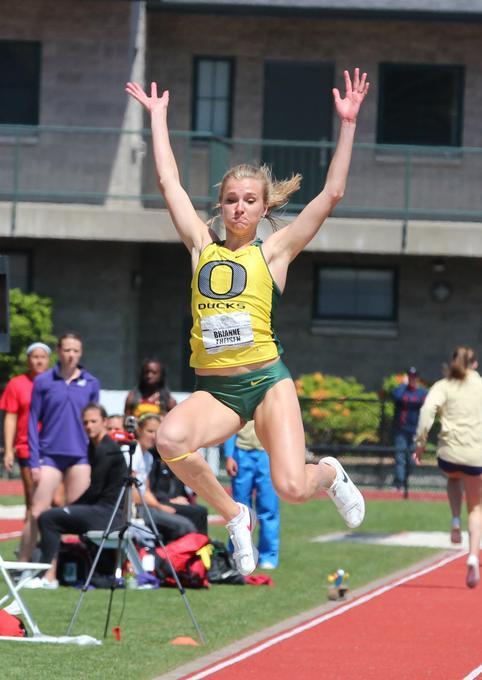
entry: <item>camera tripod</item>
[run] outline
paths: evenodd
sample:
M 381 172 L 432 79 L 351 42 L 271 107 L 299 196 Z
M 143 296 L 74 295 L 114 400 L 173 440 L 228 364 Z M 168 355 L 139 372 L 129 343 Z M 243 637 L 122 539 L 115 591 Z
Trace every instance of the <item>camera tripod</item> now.
M 168 553 L 153 519 L 141 488 L 142 484 L 132 472 L 132 461 L 137 442 L 134 440 L 121 446 L 122 455 L 129 454 L 128 474 L 120 491 L 110 518 L 104 532 L 85 582 L 82 587 L 79 599 L 65 635 L 69 635 L 76 621 L 85 594 L 88 589 L 106 542 L 113 531 L 118 531 L 118 540 L 116 564 L 114 578 L 112 582 L 104 634 L 104 639 L 107 634 L 114 591 L 119 584 L 121 576 L 121 568 L 126 551 L 124 538 L 127 534 L 127 541 L 130 541 L 129 531 L 131 527 L 135 526 L 136 530 L 144 530 L 150 534 L 152 533 L 155 546 L 163 549 L 172 575 L 196 631 L 202 644 L 206 642 L 202 631 L 194 615 L 185 591 L 173 566 Z M 137 488 L 148 522 L 146 527 L 132 524 L 132 487 Z M 123 512 L 124 523 L 118 528 L 112 529 L 123 500 L 124 501 Z

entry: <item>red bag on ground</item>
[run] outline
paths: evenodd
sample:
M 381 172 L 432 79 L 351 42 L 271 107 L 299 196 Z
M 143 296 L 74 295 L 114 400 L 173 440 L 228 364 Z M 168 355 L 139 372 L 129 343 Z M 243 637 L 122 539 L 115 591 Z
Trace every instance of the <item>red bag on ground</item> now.
M 25 627 L 20 619 L 4 610 L 0 610 L 0 636 L 17 637 L 26 637 L 26 632 Z
M 206 535 L 193 532 L 167 544 L 166 548 L 155 548 L 155 575 L 160 578 L 163 585 L 172 586 L 177 585 L 166 557 L 168 555 L 181 583 L 185 587 L 196 588 L 209 587 L 207 575 L 207 569 L 198 551 L 209 543 L 209 539 Z

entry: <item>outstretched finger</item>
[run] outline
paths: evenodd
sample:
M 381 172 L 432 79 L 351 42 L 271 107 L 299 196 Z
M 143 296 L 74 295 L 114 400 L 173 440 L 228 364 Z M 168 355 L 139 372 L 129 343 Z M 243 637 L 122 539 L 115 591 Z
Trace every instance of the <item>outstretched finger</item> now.
M 344 72 L 344 76 L 346 93 L 347 95 L 351 94 L 352 90 L 352 85 L 349 72 L 346 69 Z
M 359 91 L 363 93 L 365 92 L 367 74 L 368 73 L 364 72 L 361 77 L 359 85 Z
M 151 98 L 153 99 L 157 99 L 158 95 L 157 94 L 157 86 L 156 82 L 151 82 Z
M 333 96 L 334 98 L 335 104 L 341 101 L 341 98 L 339 90 L 337 88 L 333 88 L 332 91 Z
M 357 92 L 359 89 L 360 82 L 359 73 L 359 69 L 357 66 L 354 70 L 353 86 L 353 90 Z

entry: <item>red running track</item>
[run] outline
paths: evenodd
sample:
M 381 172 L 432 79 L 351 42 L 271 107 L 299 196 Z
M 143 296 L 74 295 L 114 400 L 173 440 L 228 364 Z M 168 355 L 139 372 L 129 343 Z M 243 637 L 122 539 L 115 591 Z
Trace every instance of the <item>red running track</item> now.
M 482 637 L 480 621 L 482 614 L 482 587 L 470 591 L 465 585 L 465 557 L 458 554 L 445 558 L 431 567 L 370 592 L 312 620 L 255 645 L 202 671 L 185 676 L 185 680 L 212 678 L 216 680 L 291 680 L 301 678 L 305 680 L 352 680 L 356 678 L 367 680 L 471 679 L 482 676 Z

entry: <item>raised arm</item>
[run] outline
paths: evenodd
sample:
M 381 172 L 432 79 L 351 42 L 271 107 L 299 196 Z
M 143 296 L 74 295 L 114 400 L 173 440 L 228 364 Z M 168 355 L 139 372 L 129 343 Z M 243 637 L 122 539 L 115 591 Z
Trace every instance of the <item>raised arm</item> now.
M 339 90 L 334 87 L 333 94 L 336 111 L 340 121 L 340 130 L 336 149 L 330 164 L 324 188 L 302 211 L 289 226 L 275 233 L 267 239 L 264 249 L 265 255 L 271 266 L 279 259 L 283 265 L 289 264 L 315 235 L 325 220 L 343 196 L 350 164 L 357 117 L 360 108 L 368 92 L 369 86 L 366 72 L 361 77 L 357 67 L 354 72 L 353 83 L 348 71 L 344 71 L 345 89 L 345 97 L 341 98 Z
M 151 116 L 152 139 L 156 171 L 159 189 L 164 198 L 175 227 L 180 237 L 190 252 L 194 250 L 200 251 L 206 243 L 212 240 L 208 226 L 200 219 L 195 210 L 188 195 L 181 185 L 177 164 L 170 144 L 167 120 L 167 114 L 169 99 L 169 92 L 165 90 L 159 98 L 156 83 L 151 83 L 151 93 L 149 97 L 138 83 L 127 82 L 125 90 L 128 94 L 141 103 Z

